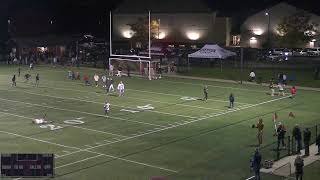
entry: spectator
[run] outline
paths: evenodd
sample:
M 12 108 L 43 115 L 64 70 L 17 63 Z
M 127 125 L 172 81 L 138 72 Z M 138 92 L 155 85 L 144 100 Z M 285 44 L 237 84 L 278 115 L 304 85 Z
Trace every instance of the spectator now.
M 109 76 L 113 76 L 113 74 L 114 68 L 112 64 L 110 64 L 109 69 Z
M 252 69 L 249 75 L 250 79 L 249 81 L 253 82 L 255 80 L 256 76 L 254 71 Z
M 261 179 L 260 176 L 261 162 L 262 158 L 260 153 L 259 150 L 260 149 L 256 149 L 255 153 L 253 157 L 252 163 L 252 167 L 255 174 L 255 178 L 256 180 L 260 180 Z
M 279 152 L 280 146 L 281 143 L 284 149 L 285 148 L 286 148 L 285 142 L 284 142 L 286 130 L 284 125 L 280 122 L 279 122 L 277 130 L 278 141 L 277 142 L 277 149 Z
M 318 153 L 315 155 L 320 155 L 320 133 L 319 133 L 316 139 L 316 144 L 318 147 Z
M 300 153 L 302 146 L 302 142 L 301 144 L 302 137 L 301 130 L 298 124 L 296 124 L 293 130 L 293 133 L 292 133 L 296 143 L 296 150 L 297 154 L 301 154 L 301 151 Z
M 305 156 L 309 156 L 309 149 L 311 137 L 311 130 L 310 132 L 309 128 L 306 128 L 304 132 L 304 138 L 305 152 Z
M 296 158 L 294 163 L 296 172 L 296 180 L 300 180 L 298 179 L 302 180 L 303 172 L 304 161 L 303 160 L 301 157 L 301 156 L 298 155 Z

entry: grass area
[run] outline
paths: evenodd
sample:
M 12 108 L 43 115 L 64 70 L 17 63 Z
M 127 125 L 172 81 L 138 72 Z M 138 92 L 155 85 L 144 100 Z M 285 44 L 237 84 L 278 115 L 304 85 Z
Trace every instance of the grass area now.
M 56 179 L 81 180 L 89 179 L 128 180 L 146 180 L 154 176 L 164 176 L 171 180 L 192 180 L 203 179 L 234 180 L 244 179 L 253 175 L 249 170 L 249 161 L 256 143 L 256 130 L 251 128 L 261 116 L 264 120 L 265 125 L 264 140 L 265 145 L 275 141 L 272 118 L 273 112 L 277 112 L 280 120 L 286 125 L 289 133 L 297 122 L 305 127 L 319 123 L 319 113 L 318 109 L 320 97 L 318 92 L 298 90 L 298 96 L 294 99 L 283 97 L 269 97 L 267 87 L 182 79 L 166 78 L 159 80 L 151 81 L 141 78 L 123 78 L 126 88 L 125 96 L 107 95 L 101 87 L 88 87 L 81 81 L 72 81 L 67 79 L 67 68 L 36 67 L 30 74 L 34 77 L 36 73 L 40 73 L 40 87 L 34 87 L 34 78 L 25 83 L 23 77 L 18 78 L 17 87 L 11 87 L 12 74 L 17 73 L 17 66 L 0 66 L 0 152 L 47 152 L 56 154 Z M 57 130 L 50 130 L 31 123 L 32 119 L 41 117 L 45 112 L 53 125 L 63 127 Z M 196 99 L 202 97 L 202 83 L 209 85 L 209 100 L 205 102 Z M 111 104 L 111 113 L 109 117 L 105 117 L 103 113 L 103 103 L 107 98 Z M 228 97 L 230 93 L 234 93 L 236 100 L 236 109 L 228 109 Z M 92 77 L 95 72 L 103 73 L 99 70 L 82 68 L 77 70 L 82 74 L 88 74 Z M 82 120 L 83 124 L 69 126 L 65 120 Z M 138 106 L 153 106 L 153 110 L 141 110 Z M 296 114 L 297 119 L 289 119 L 288 114 L 292 111 Z M 276 180 L 280 178 L 268 175 L 264 175 L 265 179 Z M 115 86 L 119 82 L 120 78 L 115 78 Z M 22 76 L 27 70 L 26 66 L 22 70 Z M 182 97 L 193 97 L 188 100 Z
M 255 71 L 257 78 L 261 77 L 263 82 L 268 83 L 268 81 L 272 78 L 273 78 L 277 79 L 277 75 L 280 73 L 284 73 L 288 76 L 293 76 L 295 77 L 295 81 L 289 82 L 288 83 L 292 85 L 304 86 L 309 87 L 315 87 L 320 88 L 320 80 L 314 80 L 314 70 L 310 69 L 299 69 L 295 70 L 289 69 L 255 69 Z M 241 79 L 247 81 L 249 78 L 249 74 L 251 70 L 252 69 L 244 69 L 243 73 L 242 74 L 240 68 L 223 68 L 222 73 L 220 69 L 221 68 L 192 67 L 192 69 L 188 72 L 181 73 L 182 75 L 202 77 L 224 79 L 240 81 Z

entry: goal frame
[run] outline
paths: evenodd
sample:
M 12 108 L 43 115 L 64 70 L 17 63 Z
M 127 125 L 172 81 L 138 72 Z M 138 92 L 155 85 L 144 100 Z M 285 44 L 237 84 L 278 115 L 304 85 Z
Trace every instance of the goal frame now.
M 148 79 L 151 80 L 152 80 L 151 69 L 151 64 L 155 62 L 150 61 L 152 60 L 150 59 L 142 59 L 139 57 L 134 57 L 139 59 L 129 59 L 128 57 L 124 58 L 123 56 L 119 57 L 110 57 L 109 60 L 109 70 L 110 68 L 111 63 L 112 65 L 111 61 L 114 60 L 116 60 L 121 62 L 125 61 L 132 62 L 147 63 L 148 65 Z M 133 56 L 130 56 L 130 58 L 133 58 Z

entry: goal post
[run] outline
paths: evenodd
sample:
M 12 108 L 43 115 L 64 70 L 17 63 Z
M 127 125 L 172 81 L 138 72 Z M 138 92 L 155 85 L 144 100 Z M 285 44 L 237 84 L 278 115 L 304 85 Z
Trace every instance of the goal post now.
M 153 61 L 149 59 L 145 59 L 137 58 L 136 59 L 120 57 L 112 57 L 110 58 L 109 59 L 109 70 L 111 69 L 110 67 L 112 64 L 113 68 L 113 74 L 117 76 L 121 76 L 134 75 L 142 77 L 147 77 L 149 80 L 158 79 L 159 75 L 159 61 Z

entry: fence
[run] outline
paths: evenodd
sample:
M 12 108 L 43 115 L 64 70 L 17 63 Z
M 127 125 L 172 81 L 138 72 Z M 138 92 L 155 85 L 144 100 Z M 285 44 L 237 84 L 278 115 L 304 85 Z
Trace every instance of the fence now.
M 262 156 L 262 162 L 266 164 L 268 164 L 268 162 L 276 161 L 287 156 L 292 155 L 297 153 L 296 142 L 294 139 L 294 137 L 286 136 L 284 140 L 286 146 L 285 147 L 284 149 L 282 146 L 282 142 L 278 148 L 278 141 L 271 143 L 260 148 L 260 152 Z M 314 144 L 316 142 L 316 138 L 319 134 L 320 128 L 320 124 L 308 128 L 311 132 L 311 139 L 310 144 Z M 302 149 L 304 149 L 304 146 L 302 142 Z

